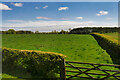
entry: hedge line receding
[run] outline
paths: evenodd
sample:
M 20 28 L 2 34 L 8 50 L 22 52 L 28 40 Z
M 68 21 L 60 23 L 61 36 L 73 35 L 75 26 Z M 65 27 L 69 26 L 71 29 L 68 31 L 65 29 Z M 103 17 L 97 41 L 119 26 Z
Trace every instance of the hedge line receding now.
M 52 52 L 34 51 L 36 50 L 22 50 L 14 49 L 6 48 L 2 48 L 2 59 L 3 65 L 2 63 L 3 73 L 9 73 L 15 70 L 22 71 L 24 71 L 31 74 L 33 77 L 36 76 L 38 77 L 39 75 L 39 78 L 55 78 L 56 74 L 59 73 L 60 73 L 59 65 L 60 65 L 61 60 L 65 58 L 67 56 L 64 56 L 64 55 Z
M 97 33 L 91 33 L 92 37 L 93 35 L 94 37 L 97 41 L 100 46 L 107 51 L 111 58 L 114 64 L 120 64 L 120 52 L 119 54 L 120 49 L 120 45 L 118 41 L 119 40 L 116 40 L 109 36 L 103 34 Z

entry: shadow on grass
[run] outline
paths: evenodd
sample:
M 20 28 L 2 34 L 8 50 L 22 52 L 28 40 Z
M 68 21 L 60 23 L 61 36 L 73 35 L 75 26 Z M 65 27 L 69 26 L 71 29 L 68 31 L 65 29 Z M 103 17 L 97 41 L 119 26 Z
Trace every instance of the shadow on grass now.
M 3 74 L 8 74 L 1 79 L 4 80 L 61 80 L 58 78 L 41 78 L 41 76 L 35 75 L 33 77 L 33 74 L 32 76 L 30 72 L 20 66 L 15 66 L 11 64 L 13 63 L 9 64 L 11 63 L 8 64 L 7 62 L 9 61 L 7 61 L 3 63 L 2 70 Z M 8 75 L 8 76 L 7 77 L 7 75 Z M 9 75 L 10 75 L 10 76 L 9 77 Z
M 32 78 L 31 74 L 23 68 L 19 66 L 15 66 L 11 64 L 11 65 L 7 65 L 7 63 L 4 62 L 4 63 L 2 63 L 2 72 L 3 74 L 7 74 L 13 76 L 13 79 L 15 77 L 15 78 Z M 9 76 L 4 76 L 3 78 L 9 78 Z M 9 64 L 9 63 L 8 63 Z M 10 78 L 11 78 L 11 77 Z
M 27 78 L 21 79 L 9 78 L 4 78 L 1 80 L 61 80 L 57 78 L 48 78 L 50 79 L 46 78 L 47 79 L 43 78 L 45 79 L 41 78 Z

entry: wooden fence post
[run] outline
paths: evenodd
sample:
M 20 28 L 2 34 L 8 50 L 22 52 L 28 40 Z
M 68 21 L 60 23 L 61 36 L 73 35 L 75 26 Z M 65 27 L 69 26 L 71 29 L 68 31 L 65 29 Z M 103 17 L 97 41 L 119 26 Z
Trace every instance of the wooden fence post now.
M 60 64 L 60 80 L 66 80 L 66 76 L 65 65 L 65 60 L 63 58 Z

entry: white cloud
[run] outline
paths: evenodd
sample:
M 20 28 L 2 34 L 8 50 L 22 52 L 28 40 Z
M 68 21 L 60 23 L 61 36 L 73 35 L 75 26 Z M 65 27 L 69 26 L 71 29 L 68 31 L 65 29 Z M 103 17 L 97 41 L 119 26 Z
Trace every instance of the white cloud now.
M 80 25 L 79 26 L 81 25 L 92 24 L 95 22 L 91 21 L 80 22 L 72 21 L 44 21 L 40 20 L 38 21 L 25 21 L 21 23 L 3 23 L 3 26 L 6 27 L 37 27 L 48 26 L 58 26 L 55 28 L 59 28 L 61 26 L 66 26 L 66 27 L 71 25 L 71 26 L 75 25 L 74 26 Z M 46 27 L 46 28 L 47 28 L 48 27 Z
M 36 17 L 36 19 L 47 19 L 45 20 L 50 19 L 52 18 L 44 17 Z
M 1 3 L 0 3 L 0 10 L 13 10 L 6 5 Z
M 17 7 L 22 7 L 24 5 L 21 3 L 10 3 L 13 5 Z
M 95 15 L 99 16 L 106 15 L 110 12 L 106 11 L 98 11 L 100 12 Z
M 108 13 L 108 11 L 100 11 L 99 13 L 102 15 L 107 15 Z
M 46 5 L 42 8 L 46 9 L 48 6 L 49 5 Z
M 68 10 L 70 8 L 68 7 L 59 7 L 58 10 L 60 11 L 64 10 Z
M 82 20 L 84 18 L 82 17 L 76 17 L 76 19 L 78 19 Z
M 70 20 L 67 18 L 61 18 L 61 20 Z
M 39 9 L 39 7 L 35 7 L 35 9 Z
M 19 22 L 17 23 L 21 22 L 24 22 L 24 20 L 6 20 L 9 22 Z
M 106 20 L 112 20 L 112 18 L 106 18 Z
M 95 15 L 100 16 L 102 15 L 98 13 Z
M 11 22 L 7 23 L 3 23 L 3 26 L 2 24 L 4 31 L 6 29 L 7 31 L 10 27 L 11 28 L 18 30 L 30 30 L 34 31 L 38 30 L 42 32 L 45 31 L 49 31 L 47 32 L 54 30 L 60 31 L 61 29 L 68 30 L 69 28 L 73 28 L 86 27 L 113 27 L 111 26 L 115 27 L 116 26 L 117 28 L 117 23 L 104 23 L 102 24 L 98 22 L 92 21 L 83 21 L 79 22 L 75 21 L 48 21 L 38 20 L 36 21 L 26 21 L 18 23 L 12 23 L 14 22 L 10 23 Z

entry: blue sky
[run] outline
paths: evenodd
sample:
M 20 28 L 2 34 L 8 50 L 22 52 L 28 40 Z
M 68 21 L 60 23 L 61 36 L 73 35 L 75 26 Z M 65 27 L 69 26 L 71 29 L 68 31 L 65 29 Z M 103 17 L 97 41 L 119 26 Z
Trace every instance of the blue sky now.
M 7 2 L 116 2 L 120 1 L 120 0 L 0 0 L 0 1 Z
M 23 29 L 27 30 L 31 30 L 36 31 L 36 30 L 43 31 L 49 31 L 56 30 L 58 31 L 62 29 L 67 30 L 70 28 L 85 27 L 92 27 L 92 26 L 96 27 L 100 26 L 105 27 L 111 26 L 109 27 L 117 26 L 118 24 L 118 3 L 116 2 L 16 2 L 3 2 L 2 5 L 3 7 L 1 8 L 2 12 L 2 16 L 3 30 L 6 29 L 13 28 L 17 30 Z

